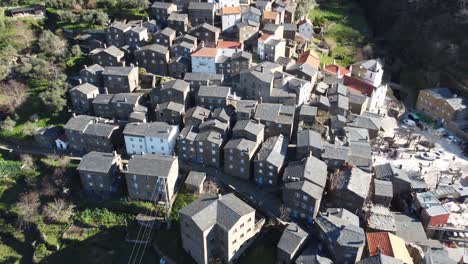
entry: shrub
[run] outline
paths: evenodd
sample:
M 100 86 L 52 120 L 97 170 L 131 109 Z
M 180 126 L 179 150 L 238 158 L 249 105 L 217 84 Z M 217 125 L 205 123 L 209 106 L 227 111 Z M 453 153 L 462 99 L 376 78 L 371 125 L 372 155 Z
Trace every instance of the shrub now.
M 79 222 L 85 225 L 90 226 L 97 226 L 110 227 L 118 225 L 126 225 L 127 217 L 125 215 L 112 212 L 104 208 L 105 209 L 97 208 L 92 209 L 87 209 L 79 213 L 76 218 Z

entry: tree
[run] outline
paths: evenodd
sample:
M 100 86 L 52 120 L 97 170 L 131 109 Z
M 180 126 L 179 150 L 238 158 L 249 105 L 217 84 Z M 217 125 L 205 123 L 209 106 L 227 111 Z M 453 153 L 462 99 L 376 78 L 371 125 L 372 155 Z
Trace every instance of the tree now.
M 93 11 L 89 11 L 83 15 L 83 21 L 87 22 L 88 23 L 93 23 L 101 25 L 105 25 L 109 20 L 108 14 L 101 10 L 91 10 Z
M 119 6 L 122 8 L 134 8 L 145 9 L 149 7 L 149 1 L 147 0 L 119 0 Z
M 55 81 L 51 82 L 48 89 L 39 95 L 40 98 L 45 107 L 50 111 L 54 113 L 57 113 L 61 111 L 66 105 L 65 92 L 66 94 L 66 84 L 61 80 L 53 80 Z
M 26 121 L 28 122 L 24 123 L 22 131 L 22 134 L 26 136 L 32 136 L 34 134 L 38 127 L 36 123 L 30 121 Z
M 8 116 L 2 123 L 1 125 L 1 129 L 6 131 L 10 131 L 13 130 L 16 125 L 16 122 Z
M 35 170 L 36 166 L 34 160 L 32 156 L 28 154 L 22 154 L 20 157 L 21 162 L 22 164 L 22 168 L 25 169 L 31 170 Z
M 82 54 L 82 53 L 81 49 L 79 45 L 74 45 L 73 47 L 72 45 L 71 52 L 72 56 L 77 57 L 81 56 Z
M 39 194 L 36 192 L 31 192 L 27 193 L 21 193 L 19 201 L 16 205 L 18 216 L 18 223 L 20 228 L 29 228 L 29 223 L 33 221 L 37 218 L 38 214 L 38 210 L 40 205 Z
M 65 54 L 66 48 L 66 41 L 62 39 L 50 31 L 48 30 L 44 30 L 38 41 L 38 43 L 40 50 L 50 56 L 62 56 Z
M 13 113 L 17 107 L 23 103 L 25 98 L 26 98 L 26 86 L 22 83 L 13 80 L 0 83 L 0 91 L 4 98 L 3 99 L 5 106 L 6 104 L 7 110 L 8 112 Z
M 59 198 L 60 199 L 55 199 L 54 201 L 49 203 L 45 206 L 43 211 L 44 215 L 48 220 L 59 223 L 67 223 L 73 215 L 73 213 L 75 206 L 72 204 L 67 202 L 63 199 Z

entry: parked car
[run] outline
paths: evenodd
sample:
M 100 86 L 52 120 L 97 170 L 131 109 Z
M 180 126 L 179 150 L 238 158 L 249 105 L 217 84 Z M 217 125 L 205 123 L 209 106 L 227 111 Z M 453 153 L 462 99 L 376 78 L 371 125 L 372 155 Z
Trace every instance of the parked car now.
M 408 119 L 403 119 L 403 120 L 402 122 L 407 125 L 410 126 L 416 126 L 416 122 L 412 120 Z
M 408 118 L 416 122 L 419 122 L 420 120 L 420 119 L 417 115 L 413 113 L 409 113 L 407 116 Z
M 424 153 L 420 153 L 419 156 L 420 158 L 425 160 L 432 161 L 436 159 L 436 156 L 432 154 L 426 153 L 428 152 L 422 152 Z
M 441 128 L 436 129 L 436 134 L 441 137 L 442 137 L 446 136 L 448 132 L 447 131 L 446 129 L 441 127 Z
M 458 143 L 460 140 L 455 136 L 451 135 L 447 137 L 448 140 L 453 143 Z

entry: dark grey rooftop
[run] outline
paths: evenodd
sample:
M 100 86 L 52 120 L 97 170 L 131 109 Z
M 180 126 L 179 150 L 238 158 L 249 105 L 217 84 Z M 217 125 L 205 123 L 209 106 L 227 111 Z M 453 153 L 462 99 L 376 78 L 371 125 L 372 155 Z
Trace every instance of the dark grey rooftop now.
M 151 6 L 151 8 L 166 9 L 167 9 L 173 5 L 176 5 L 173 3 L 167 2 L 163 2 L 155 1 Z
M 293 257 L 302 246 L 305 242 L 308 237 L 308 233 L 296 224 L 291 222 L 284 230 L 280 239 L 278 243 L 277 248 L 289 254 Z
M 256 157 L 255 161 L 265 161 L 270 163 L 279 168 L 281 168 L 284 162 L 287 150 L 288 144 L 288 139 L 281 135 L 277 136 L 271 137 L 264 141 Z
M 92 151 L 83 156 L 77 169 L 80 171 L 94 172 L 101 173 L 109 173 L 112 166 L 116 161 L 117 157 L 112 153 L 108 153 Z
M 103 71 L 103 75 L 124 76 L 129 76 L 130 74 L 135 68 L 135 67 L 128 66 L 130 67 L 123 67 L 109 66 L 104 68 L 106 69 Z
M 283 181 L 287 182 L 292 181 L 305 180 L 322 187 L 322 188 L 326 186 L 327 178 L 327 165 L 322 161 L 313 156 L 310 156 L 300 161 L 296 161 L 290 162 L 284 171 L 283 176 Z
M 90 66 L 87 66 L 85 69 L 85 70 L 94 74 L 98 73 L 96 72 L 100 72 L 104 71 L 104 67 L 103 67 L 98 64 L 94 64 Z
M 222 145 L 223 141 L 223 136 L 220 132 L 212 130 L 208 130 L 208 131 L 199 132 L 195 139 L 196 141 L 201 142 L 207 142 L 215 144 L 219 147 Z
M 374 194 L 377 196 L 381 196 L 393 198 L 393 187 L 392 182 L 388 181 L 374 179 Z
M 94 123 L 88 125 L 84 132 L 84 134 L 92 136 L 96 136 L 100 138 L 110 138 L 116 129 L 120 128 L 116 125 L 107 124 L 103 123 Z
M 173 29 L 169 27 L 167 27 L 161 30 L 156 33 L 157 35 L 161 34 L 159 35 L 164 35 L 169 37 L 176 34 L 176 31 Z
M 265 126 L 263 124 L 249 120 L 239 120 L 233 128 L 233 133 L 235 134 L 240 132 L 241 131 L 245 131 L 254 135 L 257 135 L 263 131 L 264 131 Z
M 186 73 L 184 77 L 184 80 L 189 82 L 192 81 L 207 81 L 216 80 L 221 81 L 223 80 L 223 76 L 222 74 L 204 73 L 200 73 L 188 72 L 190 73 Z
M 338 145 L 331 144 L 327 143 L 324 143 L 324 151 L 322 154 L 322 158 L 327 159 L 343 160 L 344 161 L 348 158 L 348 154 L 350 150 L 349 147 Z
M 231 88 L 226 86 L 200 86 L 199 90 L 197 94 L 197 97 L 210 97 L 221 98 L 226 99 L 227 97 L 230 93 Z
M 356 116 L 356 115 L 350 118 L 353 120 L 349 123 L 348 122 L 348 126 L 353 127 L 365 128 L 371 130 L 377 130 L 381 129 L 379 127 L 372 118 L 367 117 L 363 116 Z
M 173 12 L 169 15 L 168 20 L 180 21 L 184 21 L 188 19 L 188 14 L 183 14 L 175 12 Z
M 297 136 L 297 146 L 298 148 L 303 147 L 311 147 L 316 148 L 322 150 L 323 148 L 323 142 L 320 133 L 319 133 L 315 131 L 306 129 L 307 130 L 304 130 L 298 131 Z
M 185 112 L 184 111 L 185 106 L 181 104 L 175 102 L 169 101 L 171 102 L 166 102 L 159 105 L 158 108 L 160 110 L 165 110 L 165 109 L 181 113 Z
M 286 23 L 282 26 L 284 26 L 284 31 L 297 31 L 297 24 L 291 23 Z
M 84 115 L 80 115 L 75 117 L 70 118 L 68 122 L 65 124 L 64 129 L 67 130 L 71 130 L 83 132 L 90 123 L 97 119 L 96 117 Z
M 84 94 L 88 94 L 96 92 L 100 91 L 98 90 L 100 89 L 92 84 L 88 83 L 84 83 L 74 87 L 69 91 L 76 91 L 80 92 Z
M 161 45 L 155 44 L 149 44 L 151 45 L 146 45 L 140 48 L 139 50 L 135 51 L 136 52 L 151 51 L 162 54 L 166 54 L 169 53 L 169 49 L 166 47 Z
M 332 188 L 335 190 L 347 190 L 354 193 L 364 199 L 368 198 L 372 178 L 370 174 L 365 172 L 358 168 L 354 167 L 350 170 L 343 170 L 336 176 L 332 182 Z
M 254 113 L 256 109 L 256 107 L 258 103 L 256 100 L 241 100 L 237 102 L 236 108 L 236 112 L 241 113 Z
M 294 181 L 296 182 L 291 182 L 285 183 L 284 188 L 287 190 L 301 191 L 313 198 L 319 201 L 322 197 L 324 188 L 308 181 Z
M 190 10 L 200 9 L 205 10 L 214 10 L 215 8 L 215 3 L 199 2 L 190 2 L 188 8 Z
M 114 96 L 114 94 L 97 94 L 95 98 L 93 99 L 92 104 L 109 104 Z
M 114 104 L 121 103 L 119 104 L 137 105 L 143 95 L 142 93 L 119 93 L 114 95 L 111 101 L 111 103 L 116 103 Z
M 242 138 L 240 139 L 232 139 L 228 141 L 224 148 L 224 150 L 231 149 L 235 149 L 241 151 L 245 153 L 251 158 L 256 151 L 258 147 L 257 143 L 253 141 Z
M 167 156 L 156 154 L 145 154 L 143 155 L 134 155 L 128 162 L 126 173 L 129 174 L 139 175 L 160 177 L 167 178 L 170 172 L 174 166 L 178 166 L 177 157 L 171 156 Z
M 314 117 L 317 116 L 318 108 L 313 106 L 307 105 L 302 105 L 300 108 L 299 116 L 310 116 Z
M 172 89 L 183 92 L 188 92 L 190 88 L 190 83 L 187 82 L 183 80 L 177 79 L 173 80 L 171 80 L 167 82 L 166 82 L 162 85 L 161 90 Z
M 185 118 L 192 118 L 200 120 L 205 120 L 209 118 L 211 114 L 211 111 L 208 109 L 198 106 L 190 108 L 186 111 Z
M 123 132 L 124 135 L 135 136 L 149 137 L 164 138 L 168 138 L 173 130 L 177 126 L 170 125 L 165 122 L 138 123 L 134 122 L 129 122 L 131 123 L 127 123 Z
M 206 178 L 206 173 L 197 171 L 190 171 L 185 181 L 185 185 L 186 184 L 194 186 L 199 186 L 203 183 Z
M 337 244 L 341 246 L 348 247 L 357 248 L 365 246 L 365 233 L 363 229 L 345 219 L 338 217 L 335 215 L 324 213 L 320 213 L 317 217 L 315 221 L 318 228 L 327 235 L 328 238 L 332 240 L 333 244 Z

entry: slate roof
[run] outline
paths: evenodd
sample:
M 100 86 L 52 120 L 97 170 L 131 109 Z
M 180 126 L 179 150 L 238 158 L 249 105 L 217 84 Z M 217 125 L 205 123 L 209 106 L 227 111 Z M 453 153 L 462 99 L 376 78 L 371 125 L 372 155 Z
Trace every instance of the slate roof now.
M 94 64 L 90 66 L 87 66 L 87 68 L 85 68 L 85 70 L 94 74 L 98 73 L 96 72 L 100 72 L 104 71 L 104 67 L 103 67 L 98 64 Z
M 134 52 L 151 51 L 162 54 L 166 54 L 170 51 L 169 50 L 167 47 L 157 44 L 152 44 L 148 45 L 145 45 L 138 50 Z
M 428 89 L 429 94 L 436 98 L 443 100 L 452 107 L 453 110 L 456 111 L 462 109 L 466 109 L 468 106 L 468 99 L 460 96 L 455 97 L 455 94 L 448 88 L 435 88 L 431 89 Z
M 194 186 L 199 186 L 203 183 L 206 178 L 206 173 L 202 172 L 194 171 L 190 171 L 185 181 L 185 185 L 186 184 Z
M 185 126 L 180 132 L 178 136 L 178 140 L 186 140 L 193 141 L 195 140 L 197 135 L 198 135 L 196 131 L 195 127 L 191 126 Z
M 337 145 L 326 143 L 324 143 L 324 150 L 322 154 L 322 158 L 325 159 L 330 159 L 341 160 L 345 161 L 347 159 L 349 151 L 349 147 Z
M 254 119 L 259 120 L 272 122 L 276 123 L 287 124 L 291 124 L 294 122 L 294 118 L 295 106 L 283 105 L 281 104 L 263 103 L 262 104 L 258 104 L 256 110 L 255 114 Z
M 78 91 L 84 94 L 89 94 L 95 92 L 99 90 L 100 89 L 92 84 L 88 83 L 84 83 L 74 87 L 69 91 Z
M 277 248 L 287 253 L 292 257 L 296 254 L 298 249 L 303 245 L 308 237 L 308 233 L 296 224 L 291 222 L 284 230 L 278 243 Z
M 327 165 L 322 161 L 318 159 L 313 156 L 310 156 L 300 161 L 296 161 L 290 162 L 284 171 L 283 176 L 283 181 L 287 182 L 292 181 L 296 181 L 303 180 L 308 181 L 323 188 L 326 184 L 327 178 Z
M 118 48 L 114 46 L 111 46 L 103 50 L 105 52 L 115 57 L 121 57 L 125 55 L 124 51 L 123 51 Z
M 230 89 L 232 88 L 225 86 L 200 86 L 199 90 L 197 94 L 197 97 L 213 97 L 226 99 L 229 94 L 230 94 Z
M 166 2 L 162 2 L 156 1 L 151 5 L 151 9 L 152 8 L 167 9 L 173 5 L 175 5 L 174 3 Z
M 366 169 L 366 170 L 370 171 L 370 167 L 372 166 L 372 149 L 369 142 L 357 141 L 351 141 L 350 143 L 349 141 L 349 146 L 350 150 L 348 154 L 348 158 L 345 160 L 352 164 L 362 169 Z
M 188 14 L 173 12 L 169 15 L 168 20 L 180 21 L 184 21 L 188 19 Z
M 256 157 L 255 161 L 266 161 L 275 166 L 281 168 L 284 162 L 287 150 L 288 144 L 288 139 L 282 135 L 271 137 L 264 141 Z
M 241 100 L 237 102 L 236 108 L 236 112 L 239 113 L 248 113 L 250 114 L 255 112 L 258 102 L 255 100 Z
M 171 81 L 166 82 L 162 85 L 161 90 L 172 89 L 182 92 L 188 92 L 190 88 L 190 83 L 187 82 L 183 80 L 177 79 L 173 80 L 169 80 Z
M 169 173 L 173 166 L 178 166 L 177 157 L 172 156 L 168 156 L 156 154 L 144 154 L 142 155 L 134 155 L 128 162 L 126 173 L 129 174 L 141 175 L 150 176 L 163 177 L 167 178 L 169 175 Z
M 171 101 L 163 103 L 159 105 L 158 104 L 158 109 L 161 110 L 165 110 L 165 109 L 173 111 L 180 113 L 183 113 L 184 111 L 185 106 L 181 104 Z
M 395 172 L 393 166 L 389 163 L 384 163 L 386 164 L 382 164 L 374 166 L 374 174 L 377 179 L 381 179 L 390 180 L 395 174 Z
M 117 22 L 112 23 L 110 27 L 116 28 L 121 30 L 123 31 L 127 31 L 125 30 L 130 29 L 130 25 L 128 25 L 128 24 L 117 21 Z
M 200 9 L 203 10 L 214 10 L 215 6 L 215 3 L 199 2 L 190 2 L 188 8 L 190 11 L 191 9 L 194 10 Z
M 228 141 L 224 148 L 225 150 L 230 149 L 235 149 L 247 153 L 249 157 L 252 157 L 255 152 L 256 152 L 257 148 L 258 147 L 256 142 L 242 138 L 240 139 L 232 139 Z
M 109 104 L 114 96 L 114 94 L 97 94 L 95 98 L 93 99 L 92 104 L 105 104 L 103 105 Z
M 132 105 L 138 105 L 138 104 L 140 100 L 143 95 L 142 93 L 119 93 L 114 95 L 111 101 L 111 103 L 118 103 Z
M 366 199 L 369 194 L 370 185 L 372 178 L 370 174 L 365 172 L 358 168 L 354 167 L 350 170 L 342 170 L 338 176 L 334 177 L 332 184 L 332 189 L 337 190 L 347 190 L 352 192 L 364 199 Z
M 236 59 L 241 58 L 249 60 L 253 59 L 252 58 L 252 54 L 248 52 L 242 50 L 237 52 L 236 52 L 232 55 L 232 59 Z
M 284 31 L 297 31 L 297 24 L 291 23 L 286 23 L 282 26 L 284 26 Z
M 303 181 L 298 181 L 285 183 L 284 188 L 288 190 L 301 191 L 313 198 L 317 200 L 321 199 L 322 197 L 324 188 L 315 184 L 311 183 L 312 182 L 301 180 Z
M 259 16 L 261 16 L 261 11 L 257 8 L 252 6 L 248 6 L 248 7 L 242 10 L 242 15 L 244 15 L 248 13 L 252 13 L 255 14 Z
M 357 248 L 365 246 L 365 234 L 363 229 L 353 224 L 346 220 L 331 214 L 322 213 L 317 216 L 315 220 L 317 227 L 328 236 L 329 239 L 331 239 L 333 244 L 338 244 L 338 245 L 350 248 Z
M 221 228 L 227 231 L 231 229 L 234 224 L 243 216 L 256 211 L 254 209 L 231 193 L 223 196 L 219 199 L 214 195 L 204 195 L 180 210 L 180 214 L 187 216 L 193 220 L 200 230 L 204 231 L 216 225 Z
M 382 68 L 382 62 L 378 59 L 371 59 L 369 60 L 365 60 L 357 62 L 353 64 L 353 68 L 355 66 L 361 66 L 371 71 L 376 71 L 381 68 Z
M 68 122 L 65 124 L 64 129 L 65 129 L 83 132 L 89 124 L 93 121 L 97 119 L 96 117 L 84 115 L 80 115 L 75 117 L 70 118 Z
M 264 125 L 260 123 L 254 122 L 251 120 L 238 120 L 233 128 L 233 133 L 235 133 L 242 130 L 245 131 L 246 131 L 255 135 L 257 135 L 263 131 L 265 126 Z
M 113 132 L 119 128 L 117 125 L 114 125 L 102 123 L 93 123 L 88 125 L 83 133 L 87 135 L 95 136 L 100 137 L 106 138 L 110 138 Z
M 224 108 L 217 108 L 213 110 L 213 112 L 212 117 L 224 123 L 229 123 L 231 120 L 233 113 L 233 111 L 226 107 L 222 107 Z
M 77 169 L 80 171 L 84 171 L 102 173 L 109 173 L 110 170 L 116 158 L 113 153 L 108 153 L 92 151 L 83 156 Z
M 381 128 L 374 122 L 376 121 L 371 118 L 363 116 L 359 116 L 355 115 L 350 123 L 348 123 L 348 126 L 353 127 L 365 128 L 371 130 L 378 130 Z
M 368 130 L 364 128 L 350 127 L 345 127 L 344 129 L 348 142 L 353 141 L 360 141 L 369 142 L 369 134 Z
M 311 147 L 316 148 L 322 150 L 323 148 L 323 142 L 320 133 L 319 133 L 315 131 L 306 129 L 307 130 L 304 130 L 298 131 L 297 136 L 297 147 Z
M 393 198 L 393 187 L 392 182 L 388 181 L 374 179 L 374 194 L 377 196 L 381 196 Z
M 195 140 L 198 141 L 203 141 L 213 143 L 217 145 L 217 146 L 221 146 L 223 142 L 223 137 L 221 133 L 217 131 L 209 130 L 207 131 L 201 132 L 196 136 Z
M 187 110 L 185 114 L 185 118 L 189 118 L 201 120 L 203 121 L 209 118 L 211 114 L 210 110 L 199 106 L 195 106 L 197 107 L 193 107 Z
M 313 117 L 317 116 L 317 111 L 318 111 L 317 107 L 312 106 L 308 105 L 302 105 L 300 108 L 300 110 L 299 115 L 302 116 L 313 116 Z
M 150 137 L 165 138 L 169 138 L 171 131 L 177 126 L 170 125 L 165 122 L 138 123 L 132 122 L 127 123 L 123 132 L 124 135 L 135 136 Z
M 171 35 L 175 35 L 176 33 L 177 32 L 173 29 L 169 27 L 167 27 L 157 32 L 156 34 L 160 34 L 163 35 L 170 37 Z
M 105 69 L 102 74 L 104 75 L 123 76 L 129 76 L 135 67 L 130 67 L 132 66 L 126 67 L 119 67 L 111 66 L 113 67 L 107 66 L 109 67 L 105 67 Z

